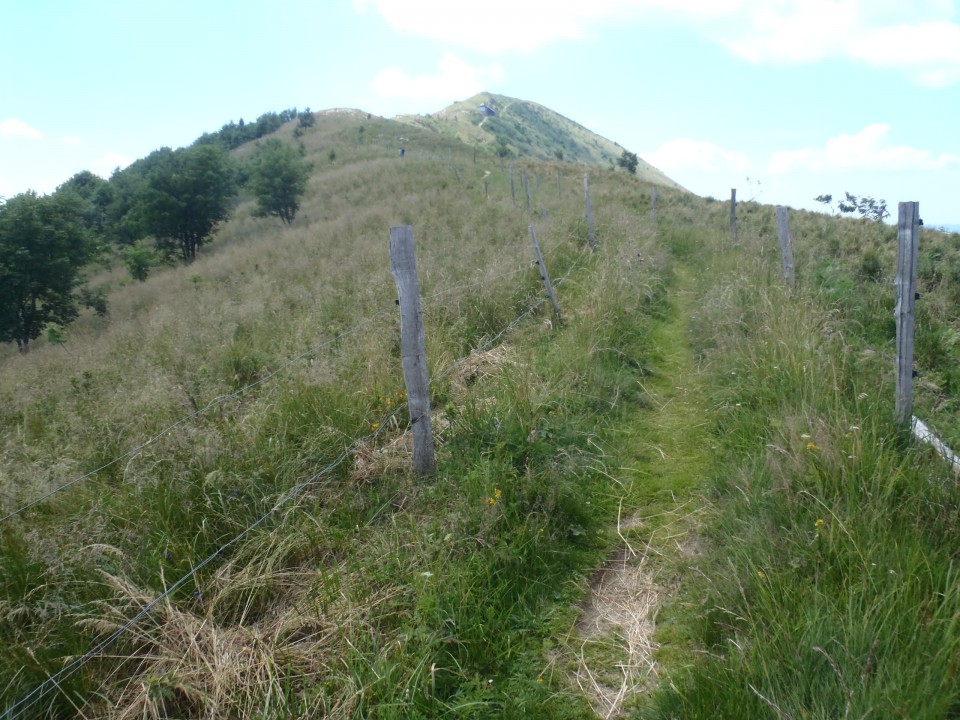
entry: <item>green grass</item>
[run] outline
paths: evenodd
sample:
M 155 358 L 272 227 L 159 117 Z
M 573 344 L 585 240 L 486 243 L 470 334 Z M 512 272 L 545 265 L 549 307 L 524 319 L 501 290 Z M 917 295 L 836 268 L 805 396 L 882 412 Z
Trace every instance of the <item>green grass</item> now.
M 791 295 L 758 263 L 740 261 L 739 267 L 703 280 L 703 305 L 694 324 L 694 340 L 703 348 L 711 408 L 710 419 L 718 451 L 707 496 L 712 508 L 700 530 L 704 548 L 695 573 L 684 580 L 672 613 L 692 650 L 685 667 L 675 668 L 669 684 L 662 684 L 642 717 L 806 717 L 951 717 L 960 705 L 953 678 L 960 641 L 957 624 L 960 608 L 951 549 L 957 541 L 952 517 L 960 497 L 946 467 L 927 450 L 906 448 L 892 425 L 891 371 L 866 345 L 877 338 L 857 316 L 871 301 L 851 302 L 855 286 L 838 294 L 835 282 Z
M 892 428 L 890 233 L 876 226 L 802 213 L 793 215 L 799 288 L 790 293 L 780 283 L 772 207 L 742 203 L 738 241 L 729 237 L 726 206 L 660 187 L 657 228 L 649 217 L 649 187 L 621 172 L 590 172 L 599 247 L 588 251 L 579 167 L 518 159 L 517 172 L 543 179 L 530 214 L 521 187 L 514 206 L 507 171 L 496 158 L 432 132 L 364 116 L 327 115 L 300 138 L 316 170 L 294 227 L 251 217 L 246 198 L 203 256 L 188 268 L 161 269 L 136 286 L 108 268 L 93 281 L 110 296 L 110 317 L 85 316 L 68 329 L 66 344 L 0 356 L 0 491 L 7 510 L 108 462 L 110 467 L 4 524 L 0 532 L 0 707 L 7 707 L 109 634 L 232 539 L 246 532 L 107 650 L 28 711 L 27 717 L 94 716 L 592 718 L 592 700 L 574 682 L 579 654 L 615 684 L 625 652 L 622 628 L 587 637 L 578 625 L 604 570 L 629 547 L 639 552 L 657 594 L 654 675 L 636 682 L 620 707 L 626 717 L 951 717 L 960 712 L 956 683 L 960 608 L 953 559 L 960 497 L 947 467 Z M 388 272 L 387 229 L 396 224 L 414 225 L 438 438 L 438 473 L 424 480 L 412 477 L 403 402 L 394 283 Z M 918 412 L 956 446 L 956 240 L 933 232 L 922 250 L 922 308 L 918 320 Z M 527 228 L 534 222 L 565 320 L 552 318 L 532 261 Z M 395 155 L 401 135 L 409 152 L 402 162 Z

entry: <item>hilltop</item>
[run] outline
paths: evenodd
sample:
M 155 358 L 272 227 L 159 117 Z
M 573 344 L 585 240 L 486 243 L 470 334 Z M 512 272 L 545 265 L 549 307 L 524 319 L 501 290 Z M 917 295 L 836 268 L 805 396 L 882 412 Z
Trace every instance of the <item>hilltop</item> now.
M 415 115 L 399 116 L 396 120 L 415 126 L 429 129 L 456 138 L 468 146 L 490 150 L 505 155 L 578 163 L 612 168 L 625 150 L 622 146 L 597 134 L 556 112 L 537 103 L 492 93 L 484 92 L 429 115 Z M 681 186 L 641 158 L 638 164 L 637 177 L 644 181 L 679 189 Z

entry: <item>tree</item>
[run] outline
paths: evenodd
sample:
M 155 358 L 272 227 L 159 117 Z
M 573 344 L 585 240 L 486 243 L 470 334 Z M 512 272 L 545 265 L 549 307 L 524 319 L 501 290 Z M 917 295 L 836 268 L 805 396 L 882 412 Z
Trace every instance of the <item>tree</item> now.
M 617 162 L 618 166 L 623 168 L 635 175 L 639 161 L 636 153 L 631 153 L 624 149 L 621 155 Z
M 49 323 L 65 326 L 78 315 L 78 299 L 73 292 L 82 281 L 81 268 L 94 255 L 94 245 L 84 224 L 84 202 L 74 194 L 66 192 L 40 197 L 31 191 L 12 198 L 0 208 L 0 342 L 16 341 L 21 352 L 28 353 L 30 341 L 40 336 Z
M 259 146 L 254 157 L 251 175 L 251 187 L 257 199 L 257 206 L 253 214 L 258 217 L 277 216 L 288 225 L 292 223 L 299 208 L 299 200 L 305 192 L 312 165 L 302 159 L 296 149 L 276 139 L 269 139 Z
M 858 213 L 861 218 L 868 219 L 880 224 L 890 216 L 886 201 L 882 199 L 878 200 L 868 196 L 859 197 L 845 191 L 845 199 L 838 201 L 837 208 L 841 214 L 849 214 Z M 815 197 L 815 201 L 827 205 L 833 212 L 832 196 L 828 193 Z
M 236 171 L 226 151 L 216 144 L 204 144 L 174 151 L 168 148 L 163 148 L 147 156 L 148 167 L 140 197 L 140 215 L 143 229 L 154 236 L 158 248 L 168 256 L 178 253 L 186 263 L 195 259 L 199 247 L 206 242 L 218 224 L 227 218 L 231 201 L 236 191 Z

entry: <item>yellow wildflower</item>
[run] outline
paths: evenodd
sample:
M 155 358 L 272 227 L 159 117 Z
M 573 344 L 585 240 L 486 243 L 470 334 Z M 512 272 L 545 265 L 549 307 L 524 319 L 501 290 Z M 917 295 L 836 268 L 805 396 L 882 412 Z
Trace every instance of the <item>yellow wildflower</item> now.
M 806 444 L 806 449 L 812 451 L 816 451 L 820 449 L 818 445 L 811 441 Z

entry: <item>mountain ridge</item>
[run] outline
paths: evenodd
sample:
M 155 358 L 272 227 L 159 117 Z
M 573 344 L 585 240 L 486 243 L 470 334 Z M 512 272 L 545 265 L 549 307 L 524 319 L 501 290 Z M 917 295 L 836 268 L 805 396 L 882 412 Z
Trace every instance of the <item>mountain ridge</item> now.
M 501 157 L 525 156 L 543 160 L 581 163 L 603 167 L 616 167 L 617 161 L 626 150 L 619 144 L 595 133 L 584 126 L 538 103 L 488 92 L 482 92 L 429 115 L 399 115 L 394 120 L 454 137 L 470 146 L 494 150 Z M 681 185 L 639 157 L 636 176 L 642 180 L 683 190 Z

